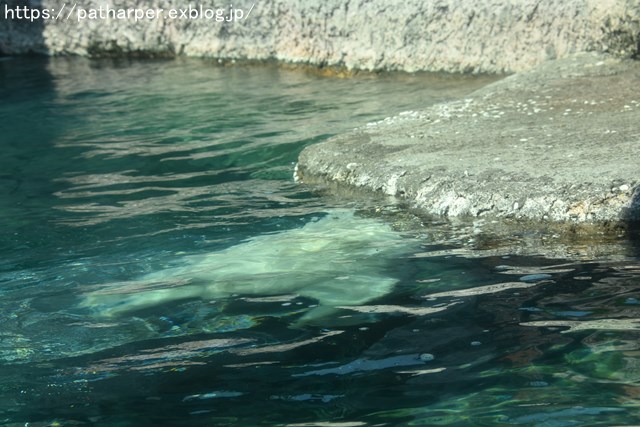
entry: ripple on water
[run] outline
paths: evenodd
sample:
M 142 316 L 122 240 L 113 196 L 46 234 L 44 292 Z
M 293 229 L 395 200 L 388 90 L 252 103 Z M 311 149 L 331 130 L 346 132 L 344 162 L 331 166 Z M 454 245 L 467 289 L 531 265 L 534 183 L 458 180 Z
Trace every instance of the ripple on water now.
M 354 79 L 337 79 L 272 67 L 217 67 L 206 61 L 90 61 L 78 58 L 16 59 L 0 62 L 0 116 L 3 120 L 3 155 L 0 159 L 0 251 L 0 422 L 9 425 L 156 425 L 165 423 L 207 425 L 578 425 L 627 425 L 639 419 L 639 273 L 637 255 L 621 249 L 616 258 L 556 260 L 505 252 L 481 250 L 465 227 L 400 214 L 377 199 L 347 203 L 294 183 L 291 178 L 297 155 L 305 146 L 390 115 L 470 92 L 489 80 L 422 75 L 363 75 Z M 130 297 L 214 286 L 235 261 L 229 292 L 164 300 L 113 316 L 100 316 L 98 304 L 78 306 L 92 291 L 111 296 L 112 307 Z M 344 224 L 317 220 L 334 210 L 354 211 L 359 213 Z M 285 249 L 316 254 L 305 261 Z M 304 315 L 331 307 L 311 322 Z M 194 282 L 194 273 L 209 277 L 207 284 Z M 260 270 L 249 263 L 259 259 L 267 266 Z M 415 120 L 421 112 L 410 112 L 402 120 Z M 164 281 L 149 278 L 165 273 Z

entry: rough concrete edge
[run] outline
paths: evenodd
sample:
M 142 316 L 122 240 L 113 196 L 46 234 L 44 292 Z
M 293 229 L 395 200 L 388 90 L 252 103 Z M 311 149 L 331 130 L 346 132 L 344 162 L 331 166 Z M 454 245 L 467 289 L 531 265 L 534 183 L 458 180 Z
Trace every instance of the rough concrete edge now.
M 294 172 L 294 180 L 325 189 L 338 195 L 347 193 L 373 196 L 383 194 L 394 197 L 396 202 L 407 205 L 411 209 L 416 209 L 424 215 L 466 222 L 479 220 L 501 225 L 491 228 L 491 233 L 505 236 L 517 229 L 532 229 L 544 235 L 568 234 L 586 236 L 608 235 L 623 236 L 636 236 L 640 234 L 640 184 L 631 186 L 623 185 L 617 193 L 606 197 L 618 205 L 619 216 L 602 220 L 592 220 L 586 215 L 576 215 L 564 218 L 547 218 L 543 220 L 517 215 L 507 210 L 504 214 L 480 218 L 476 215 L 467 213 L 450 215 L 450 205 L 442 212 L 412 203 L 412 198 L 416 196 L 416 191 L 407 190 L 408 184 L 402 184 L 408 173 L 407 168 L 400 165 L 381 165 L 378 171 L 380 176 L 369 179 L 364 179 L 353 171 L 352 166 L 356 163 L 342 164 L 345 162 L 328 160 L 311 172 L 305 167 L 304 162 L 299 161 Z M 542 74 L 549 67 L 554 67 L 556 63 L 569 62 L 576 58 L 588 58 L 599 63 L 616 57 L 610 55 L 587 53 L 579 53 L 570 58 L 543 64 L 530 70 L 515 74 L 479 89 L 464 99 L 451 101 L 433 106 L 430 110 L 456 111 L 475 99 L 487 98 L 497 91 L 512 90 L 521 84 L 520 78 L 524 75 Z M 326 143 L 334 143 L 361 138 L 369 139 L 364 126 L 349 133 L 335 136 L 323 143 L 313 145 L 312 150 Z M 571 78 L 589 76 L 594 71 L 588 68 L 578 73 L 570 68 L 568 70 L 558 69 L 561 73 L 566 71 L 565 78 Z M 336 160 L 337 153 L 329 148 L 320 157 Z M 384 120 L 390 122 L 407 120 L 401 116 L 396 116 Z M 303 159 L 309 147 L 299 155 Z M 614 69 L 609 72 L 614 75 L 618 71 Z
M 613 227 L 605 228 L 597 224 L 579 223 L 564 224 L 512 218 L 446 217 L 430 214 L 400 199 L 366 188 L 357 188 L 337 182 L 318 181 L 307 185 L 319 196 L 331 203 L 339 204 L 347 201 L 362 214 L 383 219 L 397 231 L 419 238 L 425 243 L 425 257 L 456 256 L 472 258 L 514 256 L 540 256 L 551 258 L 573 260 L 593 260 L 624 261 L 640 251 L 640 231 Z

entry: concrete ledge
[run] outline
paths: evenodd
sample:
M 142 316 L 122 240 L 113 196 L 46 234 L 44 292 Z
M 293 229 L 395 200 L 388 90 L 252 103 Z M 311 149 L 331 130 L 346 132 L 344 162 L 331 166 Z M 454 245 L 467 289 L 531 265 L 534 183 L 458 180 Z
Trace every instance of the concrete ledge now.
M 552 222 L 622 225 L 640 220 L 640 126 L 640 63 L 590 54 L 582 54 L 567 59 L 548 62 L 532 70 L 514 75 L 478 90 L 467 99 L 438 105 L 423 111 L 406 112 L 378 123 L 370 123 L 355 131 L 306 148 L 299 157 L 296 177 L 306 183 L 336 184 L 393 196 L 429 214 L 450 217 L 510 218 Z
M 232 2 L 209 0 L 178 2 L 166 0 L 88 0 L 78 3 L 73 13 L 69 2 L 60 19 L 30 21 L 7 15 L 6 9 L 25 5 L 59 15 L 62 3 L 57 0 L 0 0 L 0 54 L 16 54 L 38 52 L 52 55 L 123 56 L 170 56 L 182 55 L 218 58 L 222 60 L 272 60 L 321 66 L 340 66 L 348 69 L 503 73 L 526 70 L 546 60 L 560 58 L 582 51 L 606 52 L 625 57 L 638 56 L 640 43 L 640 2 L 636 0 L 438 0 L 409 0 L 391 3 L 387 0 L 239 0 Z M 99 17 L 91 19 L 90 11 L 109 9 L 113 11 L 186 9 L 191 5 L 197 10 L 187 18 L 118 19 Z M 226 8 L 226 16 L 232 13 L 230 4 L 248 18 L 229 22 L 217 22 L 197 16 L 200 11 Z M 80 9 L 86 13 L 85 19 L 77 20 Z

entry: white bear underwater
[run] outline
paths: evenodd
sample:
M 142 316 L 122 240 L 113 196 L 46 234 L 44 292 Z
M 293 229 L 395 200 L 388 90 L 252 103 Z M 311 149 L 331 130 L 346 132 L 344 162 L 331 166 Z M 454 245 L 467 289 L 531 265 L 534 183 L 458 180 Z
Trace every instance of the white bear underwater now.
M 317 301 L 317 306 L 308 310 L 300 320 L 303 323 L 316 320 L 335 313 L 336 307 L 361 305 L 390 293 L 398 280 L 384 272 L 396 260 L 418 250 L 418 240 L 401 234 L 379 219 L 360 217 L 347 210 L 334 210 L 319 220 L 311 221 L 301 228 L 257 236 L 224 250 L 202 255 L 185 256 L 183 265 L 144 275 L 137 280 L 110 284 L 82 296 L 81 307 L 90 308 L 100 316 L 117 316 L 173 301 L 191 299 L 216 300 L 234 295 L 255 296 L 292 295 L 311 298 Z

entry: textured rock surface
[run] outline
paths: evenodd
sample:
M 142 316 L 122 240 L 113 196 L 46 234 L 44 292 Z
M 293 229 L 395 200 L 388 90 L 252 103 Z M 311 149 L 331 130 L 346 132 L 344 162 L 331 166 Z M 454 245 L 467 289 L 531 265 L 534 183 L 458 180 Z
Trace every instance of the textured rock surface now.
M 0 0 L 0 53 L 44 52 L 52 54 L 105 55 L 180 55 L 203 56 L 225 59 L 271 59 L 288 62 L 344 66 L 351 69 L 428 70 L 491 72 L 509 72 L 527 69 L 548 59 L 561 58 L 579 51 L 609 52 L 624 56 L 637 56 L 640 42 L 640 2 L 636 0 L 526 0 L 515 2 L 504 0 L 411 0 L 390 3 L 386 0 L 265 0 L 254 3 L 250 0 L 232 2 L 234 8 L 247 12 L 254 5 L 248 18 L 237 22 L 219 23 L 204 19 L 114 19 L 76 20 L 77 12 L 68 19 L 30 22 L 16 19 L 6 20 L 5 6 L 25 5 L 22 0 Z M 86 10 L 108 5 L 111 9 L 155 9 L 186 8 L 190 4 L 212 9 L 230 5 L 210 0 L 195 2 L 174 2 L 166 0 L 87 0 L 76 5 Z M 59 12 L 62 3 L 57 0 L 31 0 L 28 4 Z M 62 17 L 73 7 L 69 1 Z
M 640 220 L 640 174 L 638 164 L 640 157 L 640 85 L 640 62 L 623 61 L 593 54 L 582 54 L 571 58 L 548 62 L 530 71 L 517 74 L 480 89 L 467 99 L 437 105 L 421 112 L 406 112 L 307 148 L 300 154 L 297 174 L 305 183 L 335 183 L 383 193 L 401 198 L 431 214 L 454 217 L 499 217 L 559 221 L 570 223 L 619 224 Z

